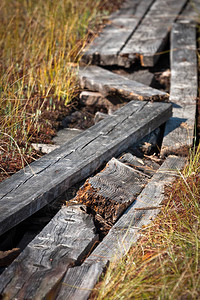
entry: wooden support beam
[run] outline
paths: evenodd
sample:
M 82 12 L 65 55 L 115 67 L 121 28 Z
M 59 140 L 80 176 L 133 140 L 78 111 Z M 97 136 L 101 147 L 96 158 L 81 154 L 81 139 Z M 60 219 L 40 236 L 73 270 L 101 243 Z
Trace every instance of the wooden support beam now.
M 128 99 L 141 100 L 150 100 L 154 101 L 167 100 L 169 96 L 168 94 L 143 84 L 136 81 L 131 80 L 123 76 L 114 73 L 97 66 L 89 66 L 84 68 L 80 68 L 79 72 L 79 76 L 81 87 L 88 89 L 92 91 L 99 91 L 104 97 L 109 96 L 117 94 L 123 97 Z
M 25 249 L 18 257 L 3 273 L 0 280 L 0 295 L 7 299 L 46 299 L 48 296 L 61 280 L 68 268 L 81 261 L 98 240 L 98 235 L 94 233 L 96 230 L 91 216 L 84 212 L 86 209 L 84 205 L 76 205 L 69 207 L 63 207 L 50 222 L 41 232 Z
M 59 148 L 46 155 L 37 161 L 3 182 L 0 183 L 0 234 L 2 234 L 22 221 L 49 203 L 73 185 L 81 180 L 85 179 L 104 163 L 116 155 L 120 155 L 120 153 L 168 120 L 171 115 L 171 104 L 165 103 L 151 103 L 139 101 L 132 101 L 97 124 L 93 126 Z
M 66 274 L 62 282 L 61 287 L 56 300 L 63 300 L 68 299 L 79 300 L 88 299 L 89 295 L 102 274 L 103 269 L 109 262 L 120 258 L 129 251 L 130 247 L 137 241 L 140 236 L 143 226 L 148 225 L 151 221 L 160 212 L 159 206 L 162 202 L 164 198 L 164 189 L 167 184 L 171 184 L 174 179 L 179 176 L 177 171 L 184 167 L 186 160 L 183 158 L 172 156 L 166 159 L 166 160 L 144 189 L 137 199 L 127 210 L 112 228 L 103 240 L 84 262 L 81 266 L 70 269 Z M 151 208 L 155 206 L 155 210 Z
M 197 72 L 198 68 L 196 42 L 196 29 L 194 25 L 179 23 L 175 23 L 172 29 L 171 38 L 171 77 L 170 100 L 173 106 L 173 117 L 167 120 L 161 152 L 161 156 L 183 147 L 191 147 L 193 142 L 196 118 L 196 100 L 198 88 L 198 74 Z
M 173 23 L 183 8 L 187 1 L 188 0 L 164 0 L 156 0 L 153 4 L 148 12 L 137 29 L 126 44 L 120 53 L 121 58 L 124 63 L 125 65 L 127 58 L 136 56 L 141 58 L 140 59 L 142 66 L 154 66 L 160 57 L 161 53 L 165 46 L 168 38 L 168 35 Z
M 108 24 L 103 30 L 100 34 L 90 45 L 88 49 L 86 49 L 83 55 L 82 60 L 88 64 L 89 63 L 103 65 L 113 65 L 118 64 L 118 54 L 137 27 L 148 9 L 153 2 L 153 0 L 130 0 L 125 2 L 121 9 L 116 13 L 112 14 L 109 19 Z

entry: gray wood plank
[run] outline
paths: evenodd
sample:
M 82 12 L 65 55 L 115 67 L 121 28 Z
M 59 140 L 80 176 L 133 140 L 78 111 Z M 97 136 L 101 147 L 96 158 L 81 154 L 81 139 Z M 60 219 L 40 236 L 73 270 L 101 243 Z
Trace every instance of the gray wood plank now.
M 87 265 L 81 265 L 83 266 L 76 267 L 69 269 L 64 280 L 65 281 L 61 283 L 62 286 L 56 298 L 56 300 L 64 300 L 68 299 L 73 300 L 77 299 L 78 300 L 87 300 L 92 291 L 92 290 L 99 279 L 105 267 L 104 264 L 98 263 L 93 263 L 95 264 Z
M 181 14 L 179 15 L 178 20 L 179 23 L 192 23 L 196 24 L 199 23 L 200 7 L 200 1 L 198 0 L 191 0 L 193 1 L 189 1 Z
M 11 178 L 0 185 L 1 189 L 0 210 L 0 234 L 5 232 L 43 207 L 76 183 L 92 174 L 95 170 L 114 156 L 119 154 L 133 144 L 162 124 L 171 116 L 171 105 L 167 103 L 153 103 L 132 101 L 112 115 L 108 117 L 54 151 L 44 157 L 44 161 L 49 163 L 48 167 L 42 168 L 36 173 L 29 172 L 29 166 L 26 169 L 30 176 L 25 177 L 22 170 L 18 175 L 14 176 L 15 186 Z M 43 165 L 43 157 L 37 164 L 33 164 L 33 168 L 39 164 Z M 18 180 L 15 180 L 17 176 Z
M 100 223 L 101 231 L 106 233 L 121 215 L 128 206 L 135 200 L 137 196 L 142 190 L 149 179 L 149 176 L 124 164 L 116 159 L 112 158 L 101 172 L 94 176 L 87 179 L 84 185 L 78 190 L 76 197 L 72 201 L 85 204 L 87 207 L 95 213 L 95 219 Z
M 108 25 L 104 28 L 102 32 L 90 45 L 83 55 L 82 60 L 87 63 L 90 63 L 102 65 L 111 65 L 118 64 L 118 54 L 125 44 L 131 35 L 135 30 L 148 9 L 153 2 L 153 0 L 134 0 L 130 1 L 126 1 L 123 7 L 116 13 L 112 15 L 109 19 Z
M 164 0 L 156 0 L 142 21 L 140 25 L 135 32 L 131 37 L 124 47 L 120 53 L 123 63 L 123 57 L 126 64 L 127 57 L 139 56 L 142 66 L 154 66 L 159 58 L 161 52 L 165 46 L 168 36 L 168 35 L 173 23 L 177 17 L 181 10 L 187 2 L 186 0 Z
M 195 26 L 188 24 L 181 24 L 175 23 L 172 29 L 171 38 L 171 76 L 170 99 L 173 105 L 173 116 L 166 124 L 163 142 L 161 150 L 161 155 L 184 146 L 192 147 L 196 118 L 196 100 L 198 88 L 198 68 L 196 42 L 196 30 Z
M 129 99 L 142 100 L 153 100 L 157 101 L 164 100 L 168 99 L 168 94 L 158 90 L 145 85 L 136 81 L 131 80 L 123 76 L 114 73 L 97 66 L 89 66 L 84 68 L 80 68 L 79 72 L 79 76 L 80 82 L 82 88 L 86 88 L 92 91 L 98 91 L 104 96 L 113 95 L 117 94 Z
M 0 280 L 0 295 L 8 299 L 46 299 L 49 293 L 58 283 L 62 278 L 68 268 L 76 263 L 81 261 L 98 239 L 98 235 L 95 232 L 95 227 L 91 216 L 84 212 L 84 205 L 75 205 L 77 206 L 63 207 L 44 229 L 40 233 L 25 249 L 18 257 L 3 273 Z
M 179 176 L 177 171 L 184 167 L 186 160 L 179 157 L 172 156 L 167 158 L 165 162 L 147 185 L 137 199 L 127 210 L 112 228 L 103 240 L 84 262 L 80 267 L 73 268 L 68 271 L 64 277 L 60 291 L 56 299 L 59 300 L 69 299 L 78 300 L 87 299 L 91 291 L 101 274 L 104 267 L 112 260 L 119 259 L 128 252 L 130 248 L 137 240 L 141 234 L 141 230 L 143 226 L 149 224 L 154 217 L 159 213 L 159 209 L 144 209 L 150 207 L 158 207 L 162 202 L 164 198 L 164 189 L 166 185 L 171 184 L 174 179 Z

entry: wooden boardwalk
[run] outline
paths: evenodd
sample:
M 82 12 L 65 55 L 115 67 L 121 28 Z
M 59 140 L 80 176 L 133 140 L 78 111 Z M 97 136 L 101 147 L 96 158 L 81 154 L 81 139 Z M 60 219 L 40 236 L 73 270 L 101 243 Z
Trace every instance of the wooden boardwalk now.
M 128 1 L 124 2 L 127 9 L 123 9 L 117 14 L 111 17 L 109 24 L 84 54 L 83 58 L 85 62 L 88 62 L 101 65 L 113 65 L 115 64 L 128 67 L 139 58 L 143 66 L 154 66 L 158 59 L 167 41 L 168 35 L 173 23 L 183 8 L 187 1 L 188 0 L 167 0 L 165 1 L 161 0 L 149 1 L 151 0 L 133 1 Z
M 126 105 L 108 115 L 101 121 L 55 150 L 28 166 L 0 184 L 0 236 L 4 234 L 51 202 L 79 181 L 86 180 L 73 198 L 65 205 L 0 276 L 0 297 L 7 299 L 73 299 L 78 300 L 87 299 L 102 273 L 110 261 L 122 257 L 139 238 L 144 225 L 148 224 L 159 213 L 164 197 L 164 188 L 176 178 L 177 172 L 184 167 L 187 159 L 170 155 L 161 166 L 153 160 L 135 157 L 132 151 L 146 136 L 157 130 L 160 136 L 164 132 L 161 150 L 162 157 L 174 150 L 181 150 L 183 146 L 189 147 L 193 144 L 196 112 L 196 101 L 198 86 L 196 36 L 197 13 L 189 1 L 183 0 L 126 0 L 121 9 L 110 16 L 108 24 L 90 46 L 84 51 L 83 60 L 87 65 L 80 68 L 78 75 L 83 94 L 93 97 L 93 101 L 100 98 L 109 106 L 111 98 L 119 98 Z M 112 66 L 128 68 L 138 62 L 143 70 L 150 71 L 162 57 L 162 52 L 170 35 L 170 55 L 171 75 L 170 94 L 151 87 L 145 82 L 141 83 L 108 70 Z M 197 9 L 200 9 L 199 0 L 194 0 Z

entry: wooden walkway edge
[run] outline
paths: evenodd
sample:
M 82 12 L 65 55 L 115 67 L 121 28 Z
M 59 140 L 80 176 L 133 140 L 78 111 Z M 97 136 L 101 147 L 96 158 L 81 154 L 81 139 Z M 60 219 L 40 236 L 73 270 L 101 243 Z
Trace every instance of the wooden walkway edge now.
M 196 101 L 198 89 L 198 68 L 196 42 L 196 26 L 189 24 L 179 23 L 175 23 L 172 29 L 171 36 L 171 77 L 170 100 L 173 106 L 173 116 L 167 121 L 161 151 L 161 155 L 165 155 L 165 153 L 169 153 L 184 146 L 190 147 L 192 146 L 195 133 L 196 113 Z
M 178 171 L 184 167 L 186 159 L 178 157 L 172 156 L 167 158 L 156 174 L 152 178 L 137 199 L 128 209 L 111 229 L 108 234 L 103 240 L 84 262 L 81 266 L 75 267 L 68 270 L 62 282 L 60 290 L 56 299 L 61 300 L 69 299 L 78 300 L 88 299 L 89 296 L 92 290 L 99 279 L 104 269 L 109 262 L 120 258 L 127 253 L 131 246 L 136 242 L 140 235 L 142 227 L 149 224 L 154 217 L 159 213 L 160 209 L 157 208 L 162 202 L 164 198 L 164 189 L 166 185 L 171 184 L 174 179 L 178 176 Z M 156 209 L 144 209 L 150 206 Z

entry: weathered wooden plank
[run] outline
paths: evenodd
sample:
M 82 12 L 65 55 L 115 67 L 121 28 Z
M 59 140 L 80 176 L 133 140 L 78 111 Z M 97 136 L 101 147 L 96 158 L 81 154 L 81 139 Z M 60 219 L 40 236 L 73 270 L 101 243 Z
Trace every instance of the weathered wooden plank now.
M 95 264 L 88 265 L 84 265 L 77 267 L 76 267 L 69 269 L 64 280 L 64 282 L 62 282 L 62 286 L 56 298 L 56 300 L 64 300 L 68 299 L 73 300 L 77 299 L 77 300 L 81 299 L 82 300 L 87 300 L 94 287 L 103 271 L 105 267 L 104 264 L 98 263 L 93 263 Z
M 83 55 L 82 60 L 87 63 L 90 63 L 104 65 L 111 65 L 118 64 L 118 54 L 138 25 L 148 9 L 153 2 L 153 0 L 133 0 L 131 1 L 126 1 L 124 6 L 118 12 L 114 14 L 109 18 L 109 22 L 107 26 L 103 30 L 101 34 L 95 39 Z
M 63 207 L 44 229 L 40 233 L 25 249 L 13 263 L 5 270 L 1 276 L 0 285 L 0 295 L 8 299 L 44 299 L 48 294 L 58 283 L 62 278 L 68 268 L 83 259 L 85 254 L 87 254 L 94 245 L 98 239 L 98 235 L 94 233 L 96 230 L 91 216 L 84 212 L 84 205 L 76 205 L 69 207 Z
M 0 234 L 5 232 L 43 207 L 61 194 L 74 184 L 90 175 L 105 162 L 106 162 L 112 157 L 119 154 L 133 144 L 162 124 L 171 116 L 171 104 L 165 103 L 153 103 L 132 101 L 113 114 L 92 127 L 59 148 L 44 157 L 44 161 L 49 163 L 43 169 L 43 158 L 36 164 L 31 165 L 32 169 L 39 166 L 39 171 L 32 174 L 28 166 L 25 170 L 29 175 L 24 175 L 23 171 L 20 172 L 22 178 L 18 175 L 14 176 L 14 180 L 18 176 L 15 187 L 11 178 L 1 185 L 0 214 Z
M 111 72 L 104 69 L 100 67 L 94 66 L 89 66 L 84 68 L 80 68 L 79 72 L 79 76 L 80 82 L 82 88 L 86 88 L 93 91 L 98 91 L 105 96 L 118 94 L 124 97 L 129 99 L 142 100 L 156 100 L 154 101 L 164 100 L 168 99 L 168 94 L 135 81 L 129 79 L 125 77 Z
M 124 47 L 120 53 L 122 60 L 122 66 L 124 57 L 124 64 L 128 64 L 126 62 L 127 58 L 138 57 L 139 55 L 142 66 L 154 66 L 156 63 L 160 55 L 159 54 L 163 49 L 166 43 L 168 36 L 170 30 L 174 21 L 177 17 L 181 10 L 187 2 L 186 0 L 178 0 L 180 1 L 172 0 L 156 0 L 133 35 L 131 37 Z
M 145 159 L 146 158 L 141 159 L 135 156 L 130 153 L 124 153 L 118 160 L 129 166 L 146 174 L 150 176 L 154 175 L 160 166 L 158 163 L 151 161 L 153 160 Z
M 192 23 L 196 24 L 199 23 L 200 8 L 200 4 L 199 0 L 191 0 L 193 1 L 189 1 L 183 11 L 178 18 L 178 22 L 185 23 Z
M 196 29 L 193 25 L 185 24 L 177 24 L 172 27 L 171 42 L 171 76 L 170 99 L 173 105 L 173 116 L 166 124 L 163 143 L 161 150 L 161 154 L 163 155 L 167 152 L 177 149 L 183 146 L 192 146 L 194 136 L 194 132 L 196 116 L 196 100 L 198 88 L 198 82 L 196 44 Z
M 164 187 L 172 182 L 178 175 L 177 170 L 182 169 L 186 161 L 185 159 L 178 157 L 172 156 L 167 158 L 156 174 L 152 178 L 137 199 L 127 210 L 112 228 L 104 239 L 90 255 L 81 266 L 69 270 L 64 277 L 60 291 L 56 300 L 69 299 L 78 300 L 87 299 L 91 291 L 101 274 L 104 267 L 111 261 L 115 259 L 120 259 L 130 248 L 137 240 L 140 236 L 142 227 L 150 223 L 152 219 L 158 214 L 159 209 L 144 209 L 150 207 L 158 207 L 162 202 L 164 198 Z M 94 271 L 93 275 L 90 274 Z
M 112 158 L 101 172 L 94 176 L 87 179 L 84 185 L 78 190 L 76 197 L 72 201 L 85 204 L 89 209 L 91 211 L 93 211 L 95 219 L 99 225 L 101 232 L 107 233 L 110 228 L 116 221 L 121 215 L 128 206 L 133 202 L 144 187 L 148 180 L 149 176 L 126 165 L 114 158 Z

